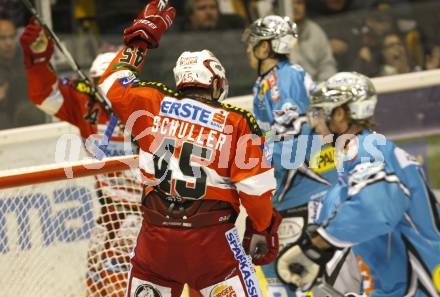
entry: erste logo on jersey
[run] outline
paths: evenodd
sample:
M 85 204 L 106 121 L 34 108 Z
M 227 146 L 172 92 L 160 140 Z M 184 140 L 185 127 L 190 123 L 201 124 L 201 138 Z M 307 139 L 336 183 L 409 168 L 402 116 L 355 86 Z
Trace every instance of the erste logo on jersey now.
M 171 97 L 165 97 L 161 104 L 160 111 L 160 115 L 168 117 L 182 120 L 210 128 L 211 129 L 221 132 L 224 130 L 225 125 L 229 112 L 222 109 L 217 109 L 196 101 L 188 99 L 179 100 Z

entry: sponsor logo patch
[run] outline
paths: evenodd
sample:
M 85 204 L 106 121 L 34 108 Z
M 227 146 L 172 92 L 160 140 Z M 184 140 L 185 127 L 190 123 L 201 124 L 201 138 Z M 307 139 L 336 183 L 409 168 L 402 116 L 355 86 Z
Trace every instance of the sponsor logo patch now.
M 76 86 L 76 90 L 81 93 L 90 94 L 94 93 L 93 92 L 92 88 L 89 85 L 82 81 L 78 81 Z
M 161 295 L 159 291 L 152 286 L 147 284 L 145 284 L 136 288 L 135 295 L 135 297 L 161 297 Z
M 185 121 L 207 127 L 214 130 L 221 132 L 224 130 L 225 124 L 229 113 L 222 109 L 217 109 L 196 101 L 187 99 L 180 100 L 166 96 L 161 103 L 160 115 Z
M 210 297 L 236 297 L 237 295 L 233 287 L 232 286 L 220 285 L 211 290 Z
M 269 85 L 269 89 L 271 90 L 271 99 L 273 103 L 278 103 L 276 102 L 280 101 L 281 97 L 280 91 L 278 85 L 278 79 L 275 71 L 268 77 L 267 81 Z
M 304 225 L 304 218 L 302 217 L 290 217 L 288 218 L 283 218 L 283 219 L 279 228 L 278 232 L 280 244 L 283 247 L 298 240 L 302 233 L 302 232 Z
M 187 65 L 189 65 L 196 64 L 198 60 L 197 56 L 194 56 L 190 57 L 185 57 L 181 58 L 179 62 L 180 66 Z
M 437 265 L 434 270 L 432 274 L 432 279 L 435 287 L 438 292 L 440 293 L 440 265 Z
M 252 262 L 251 257 L 246 254 L 241 244 L 241 240 L 235 227 L 225 233 L 226 238 L 233 253 L 235 258 L 239 263 L 239 268 L 242 278 L 244 281 L 246 290 L 249 297 L 260 297 L 261 295 L 260 289 L 258 283 L 257 278 Z
M 71 86 L 70 80 L 66 78 L 62 78 L 61 80 L 60 78 L 60 85 L 64 85 Z
M 238 276 L 236 274 L 235 276 L 226 280 L 211 286 L 203 289 L 200 291 L 203 296 L 216 297 L 238 297 L 245 296 L 241 282 Z
M 289 295 L 286 288 L 281 284 L 279 284 L 279 282 L 276 278 L 274 282 L 275 284 L 276 285 L 271 284 L 266 286 L 267 291 L 267 295 L 272 297 L 288 297 Z
M 327 192 L 328 191 L 322 191 L 320 192 L 312 195 L 308 204 L 308 224 L 316 222 L 319 218 L 323 207 L 322 200 L 322 199 Z
M 171 296 L 171 288 L 165 287 L 151 283 L 151 282 L 146 281 L 133 277 L 131 281 L 131 290 L 130 297 L 154 297 Z
M 335 151 L 333 146 L 330 146 L 325 148 L 313 155 L 310 161 L 310 167 L 315 173 L 319 174 L 327 172 L 332 170 L 336 168 L 335 161 Z
M 128 86 L 130 84 L 132 84 L 136 82 L 137 81 L 139 81 L 135 75 L 133 74 L 130 75 L 130 76 L 120 79 L 120 83 L 124 88 Z
M 356 256 L 356 260 L 358 264 L 359 270 L 362 277 L 362 283 L 364 290 L 364 292 L 368 295 L 369 295 L 373 292 L 375 287 L 374 284 L 374 279 L 370 269 L 366 263 L 364 262 L 360 256 Z
M 385 166 L 383 162 L 376 162 L 372 163 L 368 162 L 369 163 L 361 163 L 355 166 L 349 173 L 349 179 L 348 181 L 349 185 L 352 184 L 357 184 L 366 181 L 380 172 L 384 171 L 384 166 Z

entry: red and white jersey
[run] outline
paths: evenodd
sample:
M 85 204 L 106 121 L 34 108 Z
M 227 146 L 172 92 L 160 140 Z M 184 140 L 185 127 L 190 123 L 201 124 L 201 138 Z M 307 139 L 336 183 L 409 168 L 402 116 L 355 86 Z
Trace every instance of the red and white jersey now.
M 136 63 L 140 59 L 132 52 L 133 63 L 127 62 L 127 52 L 131 50 L 125 47 L 117 56 L 101 79 L 100 88 L 111 102 L 113 110 L 130 131 L 137 141 L 140 148 L 139 165 L 146 184 L 159 186 L 161 190 L 173 196 L 194 199 L 202 199 L 219 200 L 229 202 L 238 210 L 241 201 L 259 232 L 269 227 L 272 214 L 271 196 L 275 187 L 274 173 L 269 162 L 265 161 L 262 148 L 264 140 L 253 116 L 247 111 L 214 101 L 202 102 L 191 98 L 187 98 L 159 83 L 138 82 L 134 73 Z
M 91 88 L 85 83 L 79 80 L 65 79 L 58 79 L 53 71 L 46 65 L 42 64 L 38 64 L 27 69 L 27 73 L 29 88 L 28 93 L 32 102 L 49 115 L 54 116 L 79 128 L 81 136 L 85 140 L 92 136 L 98 139 L 104 133 L 109 121 L 109 117 L 102 105 L 94 99 Z M 124 151 L 123 135 L 121 130 L 117 127 L 109 144 L 108 150 L 111 156 L 122 155 L 126 154 Z
M 54 116 L 79 128 L 84 143 L 92 143 L 98 144 L 108 125 L 109 117 L 102 105 L 94 99 L 91 88 L 83 82 L 78 80 L 64 79 L 59 80 L 55 74 L 47 65 L 41 64 L 37 64 L 27 69 L 27 74 L 29 89 L 28 88 L 29 97 L 33 103 L 49 115 Z M 139 179 L 134 176 L 130 171 L 126 171 L 119 173 L 115 173 L 111 175 L 101 175 L 96 177 L 103 194 L 115 198 L 120 197 L 124 201 L 139 202 L 139 191 L 131 190 L 126 189 L 140 189 L 140 184 L 136 185 Z M 117 126 L 106 150 L 110 156 L 115 156 L 129 154 L 133 154 L 136 149 L 131 145 L 131 140 L 124 142 L 123 131 Z M 121 183 L 122 181 L 123 185 L 118 185 L 114 183 Z M 130 184 L 129 188 L 126 184 Z

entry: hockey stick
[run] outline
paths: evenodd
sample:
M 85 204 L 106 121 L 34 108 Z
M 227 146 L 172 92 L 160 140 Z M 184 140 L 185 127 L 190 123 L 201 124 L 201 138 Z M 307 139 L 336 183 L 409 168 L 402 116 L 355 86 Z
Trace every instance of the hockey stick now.
M 96 86 L 89 78 L 81 69 L 73 57 L 67 49 L 61 42 L 57 35 L 47 25 L 42 19 L 32 4 L 29 0 L 21 0 L 22 2 L 29 11 L 35 17 L 38 22 L 46 31 L 52 39 L 57 47 L 64 56 L 67 62 L 72 69 L 79 77 L 83 81 L 91 88 L 94 96 L 99 103 L 101 103 L 107 113 L 110 117 L 109 124 L 100 143 L 96 152 L 96 158 L 100 160 L 106 155 L 106 149 L 108 145 L 109 140 L 111 137 L 118 122 L 118 119 L 113 112 L 111 108 L 111 105 L 104 95 L 102 94 Z

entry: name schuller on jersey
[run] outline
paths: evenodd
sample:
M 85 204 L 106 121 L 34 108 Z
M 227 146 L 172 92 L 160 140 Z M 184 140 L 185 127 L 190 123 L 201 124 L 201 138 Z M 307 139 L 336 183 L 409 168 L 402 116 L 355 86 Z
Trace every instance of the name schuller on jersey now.
M 153 122 L 152 132 L 157 132 L 165 136 L 175 137 L 181 139 L 186 139 L 206 147 L 221 150 L 227 139 L 226 134 L 222 133 L 225 130 L 226 122 L 229 112 L 222 109 L 212 107 L 202 103 L 189 99 L 178 99 L 169 97 L 165 97 L 161 103 L 160 110 L 160 115 L 154 117 Z M 201 126 L 200 128 L 196 127 Z

